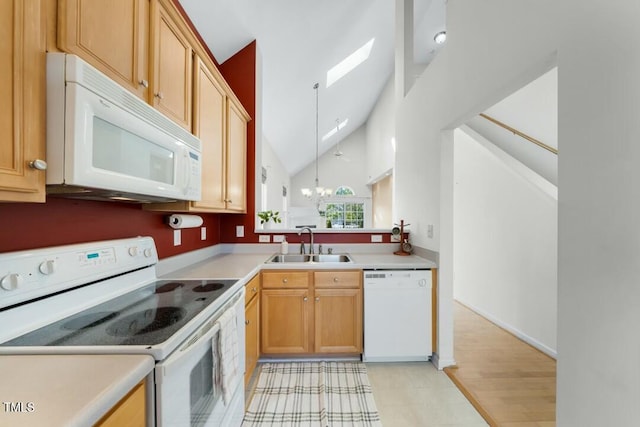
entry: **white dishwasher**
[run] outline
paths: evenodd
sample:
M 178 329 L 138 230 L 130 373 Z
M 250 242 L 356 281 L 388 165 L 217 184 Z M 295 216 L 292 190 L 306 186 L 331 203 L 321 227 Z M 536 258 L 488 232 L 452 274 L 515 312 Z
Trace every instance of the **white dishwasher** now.
M 364 343 L 363 362 L 409 361 L 426 361 L 432 356 L 431 335 L 431 297 L 432 281 L 431 270 L 364 270 Z

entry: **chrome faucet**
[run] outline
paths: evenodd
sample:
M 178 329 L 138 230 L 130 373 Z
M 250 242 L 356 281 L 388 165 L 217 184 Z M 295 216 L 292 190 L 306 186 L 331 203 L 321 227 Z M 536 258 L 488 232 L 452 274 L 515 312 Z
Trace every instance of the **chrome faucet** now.
M 309 227 L 302 227 L 298 234 L 300 237 L 305 230 L 309 232 L 310 236 L 310 245 L 309 254 L 314 254 L 314 238 L 312 229 Z M 304 246 L 304 242 L 301 241 L 301 247 L 300 251 L 303 255 L 305 253 Z

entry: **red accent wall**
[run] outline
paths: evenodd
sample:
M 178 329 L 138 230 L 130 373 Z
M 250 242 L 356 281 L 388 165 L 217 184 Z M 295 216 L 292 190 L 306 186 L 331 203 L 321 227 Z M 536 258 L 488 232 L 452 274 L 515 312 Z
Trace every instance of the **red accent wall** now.
M 200 228 L 182 229 L 182 245 L 173 247 L 173 229 L 164 223 L 164 218 L 171 213 L 150 212 L 143 210 L 141 205 L 111 202 L 86 201 L 49 197 L 45 204 L 25 203 L 0 203 L 0 252 L 6 252 L 43 247 L 140 236 L 152 236 L 156 243 L 159 257 L 163 258 L 220 243 L 219 226 L 219 215 L 209 214 L 201 214 L 207 231 L 207 240 L 200 240 Z

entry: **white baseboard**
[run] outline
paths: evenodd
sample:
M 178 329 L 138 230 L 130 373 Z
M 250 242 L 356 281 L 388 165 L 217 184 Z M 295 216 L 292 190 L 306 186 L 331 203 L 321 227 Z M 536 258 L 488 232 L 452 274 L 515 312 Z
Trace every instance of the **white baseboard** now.
M 454 359 L 441 359 L 439 355 L 440 354 L 434 353 L 433 354 L 431 358 L 431 362 L 438 370 L 442 370 L 447 367 L 456 365 L 456 363 Z
M 455 299 L 465 306 L 481 316 L 512 334 L 518 338 L 544 353 L 553 358 L 553 359 L 557 359 L 557 351 L 549 347 L 519 330 L 506 323 L 486 312 L 460 299 Z

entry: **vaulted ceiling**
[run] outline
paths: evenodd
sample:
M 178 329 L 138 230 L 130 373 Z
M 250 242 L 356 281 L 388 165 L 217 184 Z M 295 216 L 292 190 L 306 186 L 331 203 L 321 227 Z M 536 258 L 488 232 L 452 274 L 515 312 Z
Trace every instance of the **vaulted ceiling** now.
M 319 82 L 319 139 L 336 126 L 336 119 L 343 121 L 348 118 L 346 126 L 325 142 L 320 141 L 320 153 L 328 150 L 339 141 L 365 123 L 383 88 L 394 71 L 395 1 L 389 0 L 271 0 L 267 1 L 235 0 L 179 0 L 183 7 L 220 64 L 255 39 L 261 56 L 262 72 L 262 132 L 290 173 L 294 174 L 315 159 L 315 145 L 316 95 L 312 85 Z M 427 65 L 438 50 L 432 37 L 445 28 L 445 0 L 414 0 L 414 62 Z M 343 78 L 327 88 L 327 71 L 373 38 L 374 42 L 368 59 Z

